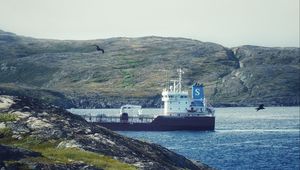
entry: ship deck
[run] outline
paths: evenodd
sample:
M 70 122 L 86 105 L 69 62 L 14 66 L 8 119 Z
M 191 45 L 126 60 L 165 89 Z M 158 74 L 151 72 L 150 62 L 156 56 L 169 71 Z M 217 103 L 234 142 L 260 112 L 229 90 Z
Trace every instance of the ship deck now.
M 96 116 L 86 115 L 82 115 L 82 116 L 86 121 L 91 122 L 97 122 L 118 123 L 124 123 L 124 122 L 120 120 L 120 116 Z M 151 123 L 155 118 L 156 117 L 142 116 L 130 116 L 127 122 L 130 123 Z

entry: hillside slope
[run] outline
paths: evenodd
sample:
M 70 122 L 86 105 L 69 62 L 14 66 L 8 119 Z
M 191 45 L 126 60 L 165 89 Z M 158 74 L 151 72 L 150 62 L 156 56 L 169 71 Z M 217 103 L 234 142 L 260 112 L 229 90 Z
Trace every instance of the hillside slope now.
M 41 96 L 51 101 L 66 107 L 117 107 L 124 103 L 141 104 L 147 107 L 160 106 L 160 92 L 166 85 L 166 79 L 176 78 L 176 69 L 180 67 L 184 69 L 184 86 L 188 87 L 198 80 L 206 86 L 206 95 L 209 102 L 215 105 L 255 105 L 262 102 L 268 105 L 299 105 L 299 48 L 274 48 L 250 46 L 243 46 L 230 49 L 217 44 L 181 38 L 146 37 L 136 38 L 116 38 L 81 41 L 68 41 L 37 39 L 20 36 L 0 30 L 0 94 L 11 94 L 23 92 L 37 96 Z M 104 54 L 97 52 L 92 44 L 97 44 L 106 50 Z

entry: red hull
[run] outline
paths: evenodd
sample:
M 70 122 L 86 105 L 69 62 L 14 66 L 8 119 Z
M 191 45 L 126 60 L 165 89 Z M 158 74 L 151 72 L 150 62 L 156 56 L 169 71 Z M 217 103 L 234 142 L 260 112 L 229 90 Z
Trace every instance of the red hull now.
M 117 131 L 175 131 L 182 130 L 203 131 L 210 131 L 215 129 L 215 117 L 210 116 L 196 117 L 181 117 L 161 116 L 156 117 L 151 123 L 133 123 L 127 122 L 129 123 L 104 122 L 95 122 L 95 123 L 112 130 Z

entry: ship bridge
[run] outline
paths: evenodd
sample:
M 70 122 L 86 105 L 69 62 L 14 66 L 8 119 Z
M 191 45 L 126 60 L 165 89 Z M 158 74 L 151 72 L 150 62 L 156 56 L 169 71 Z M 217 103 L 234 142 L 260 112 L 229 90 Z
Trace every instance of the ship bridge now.
M 188 91 L 183 91 L 182 88 L 182 75 L 184 72 L 183 73 L 182 69 L 178 69 L 177 71 L 179 75 L 179 78 L 175 80 L 171 80 L 172 84 L 167 90 L 167 88 L 162 91 L 162 100 L 164 103 L 164 109 L 163 114 L 165 115 L 178 116 L 198 116 L 209 113 L 209 114 L 213 114 L 214 110 L 210 107 L 208 108 L 206 107 L 206 103 L 204 95 L 204 88 L 203 84 L 195 83 L 192 87 L 191 100 L 189 97 Z
M 164 115 L 170 115 L 177 114 L 175 115 L 182 113 L 182 114 L 186 112 L 189 107 L 190 103 L 188 96 L 188 91 L 182 91 L 182 74 L 185 73 L 181 70 L 183 69 L 178 69 L 179 79 L 175 80 L 171 80 L 172 84 L 169 88 L 170 89 L 164 89 L 162 93 L 162 100 L 164 103 Z

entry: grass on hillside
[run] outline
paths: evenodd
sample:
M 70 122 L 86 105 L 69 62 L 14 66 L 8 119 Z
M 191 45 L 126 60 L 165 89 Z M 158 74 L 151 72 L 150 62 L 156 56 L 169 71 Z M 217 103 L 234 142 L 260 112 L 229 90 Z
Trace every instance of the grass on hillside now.
M 41 153 L 44 157 L 36 157 L 24 158 L 24 160 L 43 163 L 48 164 L 55 164 L 59 163 L 64 164 L 69 164 L 79 162 L 84 162 L 85 164 L 92 165 L 96 167 L 105 169 L 106 170 L 120 170 L 118 169 L 127 170 L 133 170 L 137 168 L 131 165 L 130 165 L 100 154 L 88 151 L 86 151 L 76 148 L 70 148 L 60 149 L 56 148 L 56 147 L 60 141 L 56 140 L 42 141 L 42 140 L 30 137 L 25 137 L 20 140 L 13 139 L 8 137 L 4 138 L 0 138 L 0 143 L 8 145 L 27 149 Z
M 11 134 L 13 134 L 11 129 L 6 127 L 4 128 L 0 128 L 0 139 L 3 138 L 9 137 L 13 135 Z M 1 144 L 1 139 L 0 142 Z
M 15 121 L 17 117 L 16 115 L 5 113 L 0 113 L 0 122 L 2 122 Z
M 135 81 L 133 71 L 129 70 L 120 70 L 122 74 L 123 77 L 122 84 L 124 88 L 133 87 L 135 83 Z

